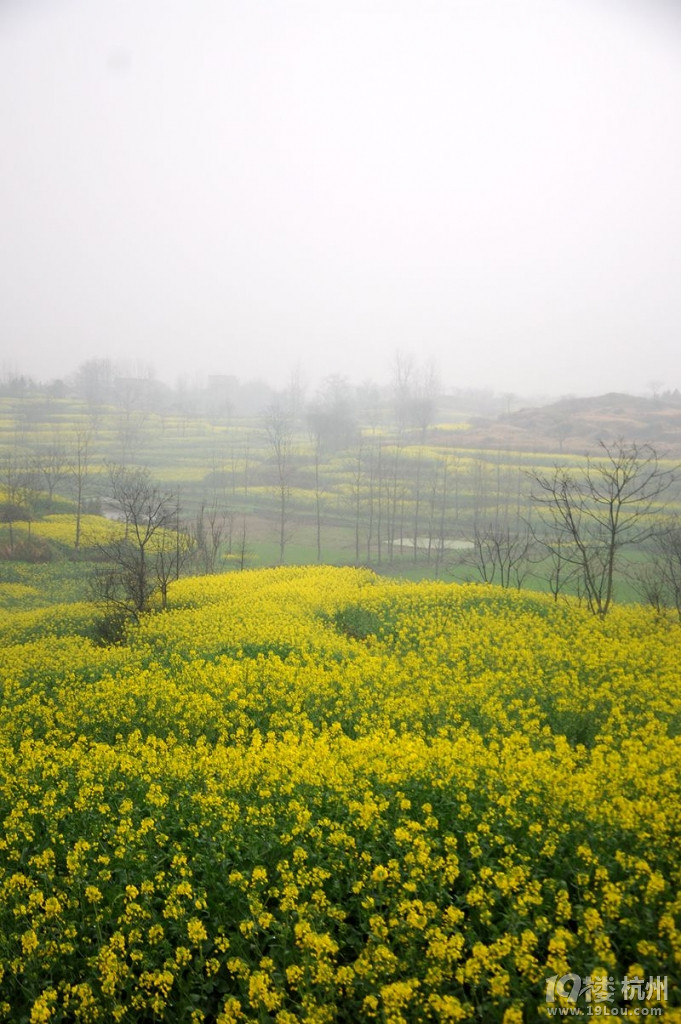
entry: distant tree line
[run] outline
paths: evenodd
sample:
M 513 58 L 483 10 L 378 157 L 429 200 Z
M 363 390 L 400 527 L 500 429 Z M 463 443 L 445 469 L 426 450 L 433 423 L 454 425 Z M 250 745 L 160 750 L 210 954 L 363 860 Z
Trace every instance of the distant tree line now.
M 234 374 L 182 375 L 172 385 L 159 379 L 151 367 L 101 358 L 87 359 L 73 373 L 63 378 L 42 382 L 20 373 L 6 373 L 0 377 L 0 397 L 32 401 L 37 416 L 41 399 L 47 408 L 55 400 L 78 399 L 84 402 L 95 425 L 107 407 L 127 411 L 133 421 L 152 414 L 198 416 L 217 422 L 226 422 L 236 416 L 256 416 L 273 403 L 283 401 L 294 408 L 296 419 L 305 405 L 311 410 L 323 406 L 322 417 L 335 405 L 334 416 L 339 410 L 339 401 L 364 424 L 378 416 L 384 420 L 396 418 L 406 425 L 418 427 L 431 420 L 435 399 L 441 397 L 442 389 L 434 363 L 420 363 L 412 356 L 397 352 L 385 381 L 379 383 L 368 381 L 352 385 L 343 375 L 331 375 L 323 381 L 314 395 L 309 396 L 300 371 L 293 372 L 288 381 L 275 388 L 259 379 L 241 380 Z M 463 413 L 489 417 L 498 415 L 508 409 L 509 395 L 497 395 L 489 389 L 455 388 L 451 393 Z M 33 414 L 26 405 L 26 415 Z

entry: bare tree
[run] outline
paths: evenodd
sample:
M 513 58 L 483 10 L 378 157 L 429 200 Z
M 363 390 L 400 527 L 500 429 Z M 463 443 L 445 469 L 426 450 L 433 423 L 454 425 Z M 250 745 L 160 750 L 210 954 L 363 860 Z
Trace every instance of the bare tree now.
M 32 491 L 31 474 L 25 459 L 21 458 L 14 450 L 4 454 L 0 463 L 0 485 L 5 498 L 0 507 L 0 521 L 8 525 L 9 539 L 9 551 L 11 556 L 14 552 L 14 536 L 13 523 L 20 521 L 30 523 L 32 516 L 30 498 Z
M 370 521 L 375 523 L 376 545 L 376 564 L 381 566 L 384 540 L 384 530 L 385 508 L 383 495 L 384 485 L 384 467 L 385 463 L 384 452 L 384 446 L 380 439 L 375 449 L 376 455 L 374 460 L 372 452 L 370 467 L 370 476 L 369 483 L 370 487 L 369 498 L 371 504 L 370 515 Z M 368 553 L 371 545 L 368 543 Z
M 573 545 L 566 536 L 557 535 L 552 538 L 550 546 L 547 546 L 544 536 L 538 536 L 533 525 L 531 529 L 533 538 L 536 542 L 537 554 L 535 561 L 534 575 L 547 584 L 549 592 L 557 603 L 560 594 L 576 581 L 578 573 L 578 566 L 574 564 Z
M 631 581 L 633 588 L 639 597 L 651 606 L 659 613 L 672 603 L 664 572 L 658 564 L 648 562 L 635 567 L 631 575 Z M 677 611 L 681 617 L 680 603 L 677 607 Z
M 534 488 L 533 498 L 544 514 L 545 528 L 542 538 L 548 552 L 574 570 L 577 587 L 591 611 L 602 617 L 606 615 L 613 601 L 615 573 L 623 549 L 642 545 L 653 535 L 662 507 L 663 496 L 677 477 L 676 468 L 663 465 L 654 447 L 648 444 L 628 443 L 620 439 L 610 443 L 601 440 L 599 457 L 587 457 L 585 466 L 579 470 L 557 466 L 550 475 L 533 474 Z
M 664 607 L 674 607 L 681 620 L 681 518 L 677 515 L 660 526 L 651 539 L 649 547 L 649 560 L 635 568 L 632 574 L 632 583 L 641 597 L 659 611 Z
M 153 545 L 153 569 L 158 591 L 160 595 L 162 609 L 166 611 L 168 600 L 168 589 L 170 582 L 178 579 L 183 566 L 193 553 L 194 543 L 190 532 L 181 525 L 179 499 L 176 498 L 175 521 L 172 529 L 164 529 L 156 535 Z
M 217 561 L 225 530 L 226 521 L 233 518 L 233 512 L 222 509 L 216 490 L 208 501 L 203 500 L 190 529 L 196 556 L 201 571 L 206 574 L 213 574 L 216 570 Z
M 343 377 L 331 376 L 325 380 L 322 388 L 318 393 L 316 399 L 307 406 L 308 429 L 311 435 L 317 439 L 320 452 L 334 452 L 349 448 L 357 441 L 358 427 L 355 417 L 349 384 Z
M 118 436 L 121 448 L 121 458 L 123 465 L 127 463 L 137 449 L 143 444 L 149 415 L 147 402 L 148 380 L 133 378 L 117 378 L 116 387 L 120 404 L 120 409 L 118 417 Z
M 282 401 L 287 417 L 292 428 L 296 426 L 303 410 L 305 401 L 306 384 L 300 363 L 298 363 L 292 368 L 287 386 L 282 395 Z
M 124 524 L 124 532 L 116 531 L 107 543 L 97 545 L 103 563 L 95 574 L 94 585 L 96 597 L 109 606 L 130 614 L 136 619 L 148 609 L 152 595 L 159 591 L 165 608 L 169 580 L 179 575 L 181 564 L 189 549 L 189 539 L 180 529 L 178 500 L 175 495 L 161 490 L 154 482 L 146 469 L 128 469 L 114 465 L 110 470 L 112 500 L 119 522 Z
M 488 524 L 485 528 L 476 527 L 474 531 L 473 549 L 463 559 L 465 563 L 475 568 L 479 574 L 482 581 L 508 588 L 512 586 L 521 587 L 530 570 L 532 539 L 530 532 L 526 527 L 517 531 L 513 530 L 509 524 L 496 522 Z
M 452 462 L 449 456 L 439 458 L 435 464 L 430 495 L 427 558 L 430 563 L 434 551 L 435 557 L 435 574 L 438 578 L 442 569 L 445 555 L 448 532 L 448 518 L 451 501 L 451 485 L 452 477 L 456 478 L 456 464 Z
M 248 544 L 247 521 L 246 516 L 243 514 L 241 525 L 237 537 L 237 546 L 236 550 L 239 561 L 240 572 L 245 570 L 247 560 L 251 552 Z
M 277 487 L 279 510 L 279 563 L 283 564 L 286 544 L 288 537 L 288 510 L 291 485 L 292 461 L 292 426 L 290 417 L 280 404 L 274 403 L 268 407 L 265 417 L 265 427 L 267 438 L 271 447 L 277 475 Z
M 85 487 L 89 469 L 91 441 L 92 435 L 90 430 L 77 430 L 69 462 L 69 470 L 73 480 L 75 494 L 76 510 L 75 549 L 79 549 L 81 538 L 81 526 L 83 511 Z
M 59 483 L 68 475 L 69 469 L 68 454 L 66 448 L 59 440 L 55 441 L 36 453 L 34 460 L 35 470 L 40 480 L 44 482 L 48 495 L 48 510 L 51 511 L 53 506 L 55 490 Z
M 321 564 L 322 558 L 322 544 L 321 539 L 323 487 L 321 481 L 320 468 L 321 444 L 319 434 L 313 438 L 314 475 L 315 512 L 316 532 L 317 561 Z
M 398 531 L 402 538 L 402 532 L 398 530 L 398 510 L 403 484 L 400 471 L 400 459 L 402 449 L 399 438 L 389 451 L 390 459 L 385 481 L 385 502 L 387 542 L 390 562 L 393 562 Z
M 347 500 L 353 516 L 354 534 L 354 560 L 356 565 L 360 565 L 360 540 L 362 505 L 363 494 L 362 487 L 362 474 L 364 454 L 363 442 L 360 434 L 356 450 L 352 456 L 352 460 L 349 466 L 349 473 L 351 482 Z
M 439 388 L 437 370 L 432 360 L 419 368 L 411 354 L 397 352 L 394 359 L 393 370 L 393 389 L 397 427 L 400 432 L 408 427 L 419 427 L 424 435 L 433 418 L 437 393 Z
M 75 377 L 75 384 L 77 392 L 87 403 L 91 410 L 93 418 L 99 417 L 106 403 L 110 401 L 113 393 L 113 381 L 114 369 L 110 359 L 91 359 L 79 365 Z

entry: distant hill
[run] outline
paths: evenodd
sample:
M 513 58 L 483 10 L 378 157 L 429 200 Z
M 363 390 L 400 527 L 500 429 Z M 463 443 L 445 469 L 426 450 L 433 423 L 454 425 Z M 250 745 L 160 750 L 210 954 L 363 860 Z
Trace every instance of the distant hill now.
M 478 418 L 471 421 L 471 428 L 459 442 L 472 447 L 510 447 L 523 450 L 581 452 L 594 449 L 599 440 L 612 440 L 621 437 L 629 441 L 652 443 L 673 456 L 681 456 L 681 395 L 675 392 L 668 397 L 647 398 L 618 393 L 584 398 L 567 398 L 545 406 L 524 409 L 501 415 L 495 419 Z

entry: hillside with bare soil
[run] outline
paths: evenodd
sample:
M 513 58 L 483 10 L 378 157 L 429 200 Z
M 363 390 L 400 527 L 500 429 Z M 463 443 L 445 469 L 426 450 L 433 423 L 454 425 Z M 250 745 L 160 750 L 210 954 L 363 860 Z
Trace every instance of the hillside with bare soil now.
M 594 449 L 600 440 L 613 440 L 620 437 L 657 445 L 672 457 L 681 456 L 681 397 L 675 393 L 666 397 L 648 398 L 616 393 L 583 398 L 566 398 L 546 406 L 526 408 L 491 419 L 477 418 L 471 421 L 471 429 L 460 436 L 459 444 L 474 447 L 507 447 L 523 450 L 583 453 Z

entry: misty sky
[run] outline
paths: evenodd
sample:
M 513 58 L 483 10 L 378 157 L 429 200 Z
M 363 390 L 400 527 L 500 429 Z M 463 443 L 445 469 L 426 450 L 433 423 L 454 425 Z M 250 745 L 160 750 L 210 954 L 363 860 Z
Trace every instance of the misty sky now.
M 645 394 L 652 379 L 681 388 L 681 5 L 673 0 L 172 0 L 0 0 L 0 363 L 43 380 L 70 373 L 87 358 L 106 357 L 150 364 L 169 383 L 182 372 L 230 373 L 285 385 L 296 366 L 310 386 L 333 372 L 360 380 L 390 380 L 396 351 L 436 361 L 443 385 L 551 395 L 626 390 Z

